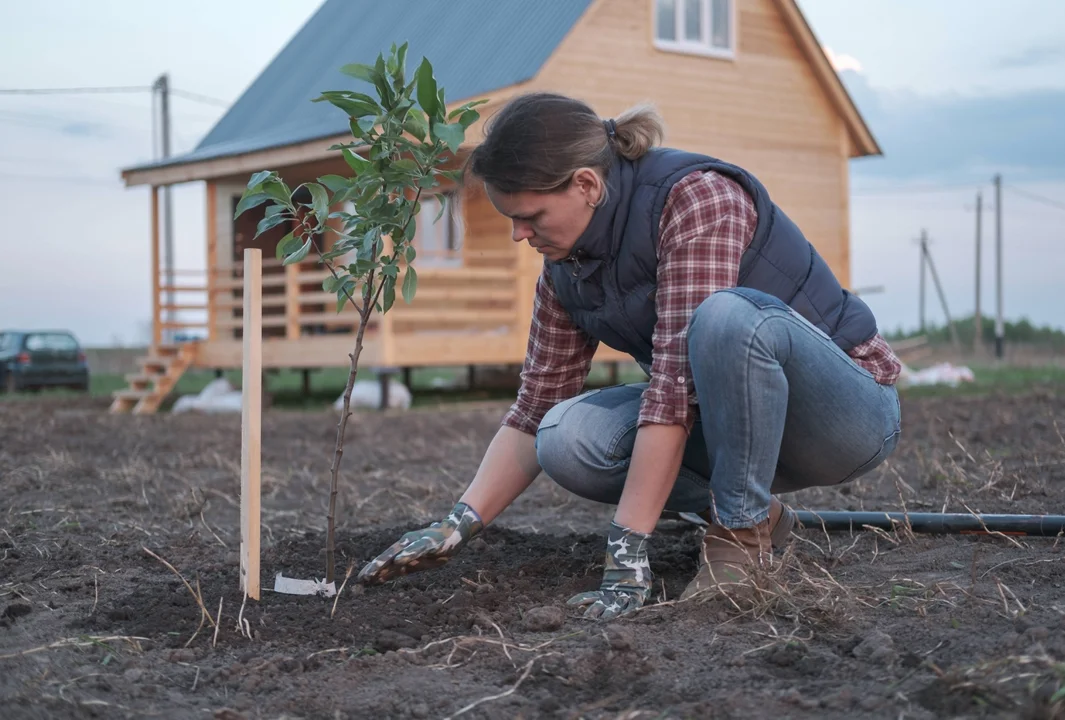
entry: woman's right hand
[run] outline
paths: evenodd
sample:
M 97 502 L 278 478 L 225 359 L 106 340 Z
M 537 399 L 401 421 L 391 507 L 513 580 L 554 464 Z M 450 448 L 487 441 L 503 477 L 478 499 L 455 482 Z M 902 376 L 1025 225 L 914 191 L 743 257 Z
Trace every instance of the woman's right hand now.
M 448 562 L 467 543 L 483 530 L 483 521 L 474 509 L 460 501 L 447 517 L 424 528 L 406 533 L 396 542 L 370 562 L 359 573 L 355 581 L 364 584 L 379 584 L 413 572 L 436 568 Z

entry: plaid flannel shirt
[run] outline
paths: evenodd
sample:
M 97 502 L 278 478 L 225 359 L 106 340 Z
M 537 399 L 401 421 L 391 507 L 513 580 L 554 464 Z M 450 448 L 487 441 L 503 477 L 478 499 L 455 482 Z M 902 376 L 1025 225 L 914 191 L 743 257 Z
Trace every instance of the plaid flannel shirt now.
M 653 334 L 653 357 L 649 386 L 642 395 L 638 424 L 680 424 L 690 432 L 696 417 L 697 405 L 687 351 L 687 328 L 692 313 L 704 299 L 716 291 L 737 285 L 741 256 L 752 239 L 758 218 L 752 199 L 737 183 L 715 172 L 693 172 L 672 187 L 660 219 L 656 305 L 658 319 Z M 503 424 L 534 435 L 544 414 L 554 405 L 582 391 L 598 342 L 576 327 L 556 297 L 546 267 L 536 286 L 531 328 L 518 398 L 503 419 Z M 900 361 L 879 333 L 847 354 L 882 384 L 895 384 L 901 369 Z

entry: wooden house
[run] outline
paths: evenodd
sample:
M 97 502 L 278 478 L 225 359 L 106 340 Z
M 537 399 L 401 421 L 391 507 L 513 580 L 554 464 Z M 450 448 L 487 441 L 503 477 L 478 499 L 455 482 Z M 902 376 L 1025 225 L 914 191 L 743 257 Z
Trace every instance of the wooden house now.
M 411 64 L 429 56 L 450 100 L 489 99 L 457 161 L 480 139 L 483 120 L 514 95 L 535 90 L 556 91 L 583 98 L 605 118 L 641 101 L 652 101 L 667 120 L 667 145 L 715 155 L 748 168 L 764 182 L 777 202 L 798 222 L 846 286 L 850 283 L 848 160 L 881 152 L 794 0 L 453 0 L 446 2 L 327 0 L 191 153 L 122 172 L 127 186 L 151 186 L 153 339 L 151 351 L 128 389 L 115 394 L 114 411 L 153 412 L 186 368 L 240 368 L 241 258 L 244 247 L 264 249 L 264 367 L 311 368 L 347 365 L 354 327 L 354 311 L 336 314 L 333 296 L 320 288 L 326 272 L 313 261 L 284 268 L 271 259 L 285 227 L 253 240 L 258 215 L 251 212 L 234 221 L 234 207 L 251 174 L 262 169 L 278 170 L 291 186 L 330 173 L 349 172 L 341 157 L 327 147 L 349 138 L 345 116 L 328 104 L 310 102 L 320 91 L 346 88 L 352 81 L 337 70 L 348 62 L 370 62 L 393 42 L 409 41 Z M 412 305 L 401 302 L 367 329 L 366 368 L 522 363 L 525 351 L 535 283 L 542 260 L 531 248 L 510 241 L 511 227 L 474 186 L 455 193 L 455 212 L 434 226 L 431 202 L 418 229 L 420 289 Z M 160 268 L 158 201 L 161 186 L 203 183 L 207 218 L 204 241 L 206 273 L 176 272 L 173 287 L 164 285 Z M 174 329 L 198 336 L 187 342 L 163 342 Z M 604 346 L 597 360 L 625 359 Z

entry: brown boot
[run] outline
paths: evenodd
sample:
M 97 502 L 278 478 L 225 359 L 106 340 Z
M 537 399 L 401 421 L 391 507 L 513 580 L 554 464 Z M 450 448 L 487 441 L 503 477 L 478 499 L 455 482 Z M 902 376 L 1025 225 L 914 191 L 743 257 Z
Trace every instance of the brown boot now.
M 773 498 L 770 507 L 769 517 L 753 528 L 730 529 L 714 524 L 708 527 L 703 540 L 699 567 L 696 575 L 681 595 L 682 600 L 687 599 L 697 593 L 717 588 L 721 589 L 742 584 L 756 566 L 767 567 L 772 561 L 774 546 L 786 545 L 795 522 L 795 515 L 789 508 Z
M 774 550 L 783 549 L 790 541 L 792 531 L 797 524 L 797 517 L 794 511 L 788 506 L 782 503 L 775 497 L 771 497 L 769 519 L 771 530 L 771 542 Z
M 791 534 L 797 523 L 797 518 L 793 510 L 788 506 L 782 503 L 774 496 L 770 501 L 770 513 L 771 543 L 773 548 L 777 550 L 782 549 L 789 543 Z M 698 513 L 687 513 L 696 516 L 708 526 L 713 525 L 713 521 L 710 510 L 707 509 Z M 662 514 L 663 519 L 677 519 L 683 516 L 679 513 L 671 513 L 667 511 Z

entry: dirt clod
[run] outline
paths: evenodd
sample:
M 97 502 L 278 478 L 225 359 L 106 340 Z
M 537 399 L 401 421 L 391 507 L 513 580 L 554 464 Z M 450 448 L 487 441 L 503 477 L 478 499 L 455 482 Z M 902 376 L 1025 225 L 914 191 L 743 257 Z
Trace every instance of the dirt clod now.
M 562 608 L 553 606 L 541 606 L 527 609 L 522 618 L 521 625 L 524 630 L 532 632 L 547 632 L 560 629 L 566 621 L 566 614 Z
M 32 608 L 29 604 L 20 602 L 15 602 L 8 605 L 3 611 L 2 616 L 3 620 L 12 622 L 18 618 L 28 615 L 32 612 Z
M 402 648 L 412 648 L 417 646 L 417 641 L 408 635 L 398 632 L 389 630 L 385 630 L 378 634 L 374 641 L 373 646 L 378 652 L 386 652 L 398 650 Z
M 873 630 L 864 636 L 861 642 L 856 645 L 852 651 L 854 657 L 877 664 L 885 665 L 890 663 L 896 655 L 892 638 L 881 630 Z
M 634 635 L 631 629 L 620 625 L 608 627 L 606 631 L 611 649 L 621 652 L 633 650 L 635 642 Z

